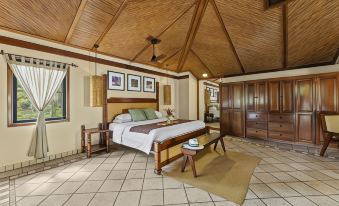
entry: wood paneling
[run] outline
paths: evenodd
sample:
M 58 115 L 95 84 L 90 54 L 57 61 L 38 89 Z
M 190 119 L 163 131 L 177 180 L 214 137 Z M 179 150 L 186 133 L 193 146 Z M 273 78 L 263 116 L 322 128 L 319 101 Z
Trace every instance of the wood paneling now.
M 284 113 L 292 113 L 294 109 L 294 85 L 293 81 L 285 80 L 287 81 L 281 81 L 281 87 L 280 91 L 281 97 L 281 112 Z
M 324 62 L 328 62 L 332 61 L 337 49 L 339 46 L 339 20 L 339 1 L 318 0 L 314 1 L 306 0 L 297 0 L 289 2 L 288 6 L 288 66 L 294 66 Z
M 179 15 L 185 10 L 193 4 L 194 0 L 176 0 L 172 1 L 152 0 L 145 0 L 141 1 L 133 1 L 129 2 L 124 10 L 115 23 L 103 39 L 100 46 L 99 51 L 106 53 L 110 53 L 126 59 L 133 59 L 138 52 L 145 46 L 146 38 L 150 35 L 157 36 L 171 23 L 173 18 Z
M 44 0 L 0 0 L 0 26 L 24 32 L 30 34 L 58 41 L 63 42 L 74 19 L 78 8 L 80 4 L 81 0 L 60 0 L 56 1 Z
M 223 27 L 218 20 L 217 15 L 212 5 L 208 3 L 205 13 L 198 31 L 192 46 L 192 50 L 199 55 L 199 56 L 212 71 L 214 76 L 220 76 L 237 73 L 241 74 L 242 72 L 235 55 L 232 51 L 231 45 L 224 33 Z
M 114 15 L 117 11 L 120 5 L 118 2 L 103 2 L 103 0 L 88 0 L 82 15 L 74 30 L 74 31 L 68 43 L 75 45 L 91 49 L 101 35 L 104 31 L 106 27 L 112 19 Z
M 280 111 L 280 81 L 273 81 L 268 83 L 268 98 L 269 112 L 274 112 L 279 113 Z
M 309 114 L 305 113 L 306 114 L 301 113 L 296 115 L 296 129 L 297 127 L 296 134 L 297 140 L 301 142 L 307 142 L 312 143 L 313 141 L 313 131 L 312 127 L 313 123 L 313 114 Z
M 283 37 L 282 8 L 280 7 L 265 10 L 265 4 L 263 0 L 243 0 L 239 1 L 227 0 L 215 0 L 220 12 L 228 32 L 246 72 L 259 71 L 273 69 L 278 69 L 283 67 Z

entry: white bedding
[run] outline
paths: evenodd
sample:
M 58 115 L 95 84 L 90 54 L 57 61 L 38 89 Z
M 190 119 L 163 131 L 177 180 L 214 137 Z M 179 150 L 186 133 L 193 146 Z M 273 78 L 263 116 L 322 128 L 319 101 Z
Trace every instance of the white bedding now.
M 201 121 L 193 121 L 175 125 L 156 129 L 152 130 L 149 134 L 138 133 L 134 132 L 130 132 L 130 129 L 134 126 L 154 123 L 166 121 L 166 118 L 159 119 L 149 120 L 137 122 L 117 123 L 110 123 L 109 128 L 113 133 L 113 142 L 137 149 L 146 153 L 149 154 L 152 148 L 152 144 L 154 141 L 161 142 L 167 139 L 175 137 L 187 133 L 201 129 L 205 127 L 205 123 Z

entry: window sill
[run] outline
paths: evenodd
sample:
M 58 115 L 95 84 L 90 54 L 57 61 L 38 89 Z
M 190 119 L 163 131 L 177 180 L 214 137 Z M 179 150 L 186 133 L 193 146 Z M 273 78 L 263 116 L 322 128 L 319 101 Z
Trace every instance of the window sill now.
M 34 122 L 31 122 L 27 123 L 8 123 L 8 127 L 16 127 L 27 126 L 31 126 L 37 124 Z M 64 119 L 62 120 L 55 120 L 47 121 L 46 124 L 62 123 L 66 122 L 70 122 L 70 120 L 68 119 Z

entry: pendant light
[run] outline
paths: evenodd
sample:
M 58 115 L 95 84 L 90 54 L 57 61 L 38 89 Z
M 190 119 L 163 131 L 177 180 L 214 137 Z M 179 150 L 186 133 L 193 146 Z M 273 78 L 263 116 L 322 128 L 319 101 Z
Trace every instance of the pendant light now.
M 95 44 L 94 46 L 95 50 L 95 75 L 90 76 L 90 106 L 93 107 L 102 107 L 103 105 L 103 95 L 104 87 L 103 76 L 101 76 L 97 75 L 97 50 L 99 46 L 100 45 Z
M 168 73 L 167 66 L 169 65 L 166 65 L 167 77 L 167 84 L 163 86 L 164 96 L 164 105 L 171 105 L 171 85 L 169 85 L 168 80 Z

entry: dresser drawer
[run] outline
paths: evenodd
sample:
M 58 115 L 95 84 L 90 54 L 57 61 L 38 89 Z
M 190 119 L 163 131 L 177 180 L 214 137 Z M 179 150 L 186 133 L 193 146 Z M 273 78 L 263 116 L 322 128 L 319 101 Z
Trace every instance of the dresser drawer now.
M 283 133 L 279 132 L 269 131 L 268 137 L 274 139 L 282 140 L 293 141 L 295 140 L 294 134 L 288 133 Z
M 246 122 L 247 126 L 245 127 L 259 129 L 267 130 L 267 122 L 261 122 L 253 121 L 250 121 Z
M 256 129 L 252 128 L 246 128 L 246 136 L 249 137 L 263 138 L 266 139 L 267 137 L 267 130 Z
M 269 121 L 272 122 L 279 122 L 288 123 L 292 123 L 294 122 L 294 118 L 292 114 L 269 114 Z
M 248 112 L 247 115 L 247 120 L 250 121 L 267 121 L 267 113 L 262 113 Z
M 294 124 L 288 123 L 282 123 L 270 122 L 268 123 L 269 127 L 268 127 L 270 131 L 283 132 L 290 133 L 294 133 Z

